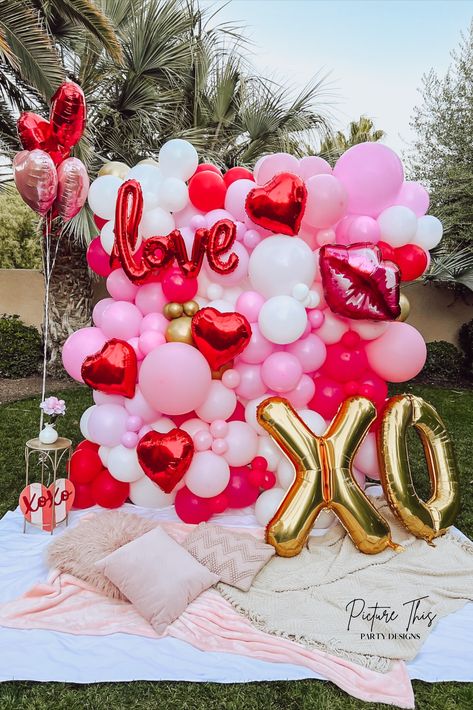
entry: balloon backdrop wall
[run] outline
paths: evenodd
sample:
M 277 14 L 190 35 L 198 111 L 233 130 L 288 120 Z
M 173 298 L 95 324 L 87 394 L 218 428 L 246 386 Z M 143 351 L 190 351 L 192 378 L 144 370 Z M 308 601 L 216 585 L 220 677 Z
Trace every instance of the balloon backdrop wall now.
M 213 165 L 199 163 L 199 155 L 189 142 L 177 139 L 164 144 L 157 157 L 130 167 L 118 162 L 106 163 L 90 186 L 88 201 L 100 233 L 88 248 L 89 267 L 106 278 L 109 296 L 95 305 L 92 326 L 73 333 L 63 347 L 63 363 L 69 375 L 93 388 L 94 405 L 84 412 L 80 425 L 84 440 L 73 454 L 70 473 L 76 488 L 75 506 L 120 506 L 127 498 L 137 505 L 157 508 L 173 504 L 181 520 L 197 524 L 226 509 L 253 505 L 260 525 L 269 523 L 296 477 L 294 467 L 257 418 L 257 407 L 269 397 L 284 398 L 312 433 L 321 436 L 347 397 L 363 397 L 374 412 L 374 422 L 353 458 L 353 476 L 362 490 L 367 478 L 380 480 L 376 441 L 380 413 L 386 403 L 388 382 L 402 382 L 415 376 L 425 364 L 426 347 L 420 332 L 401 320 L 400 285 L 420 276 L 429 264 L 429 252 L 442 238 L 442 224 L 428 214 L 429 196 L 421 184 L 405 181 L 402 163 L 394 152 L 380 143 L 360 144 L 348 150 L 333 168 L 319 157 L 296 158 L 283 153 L 262 157 L 252 171 L 237 166 L 223 173 Z M 314 524 L 325 529 L 335 520 L 331 512 L 323 511 Z

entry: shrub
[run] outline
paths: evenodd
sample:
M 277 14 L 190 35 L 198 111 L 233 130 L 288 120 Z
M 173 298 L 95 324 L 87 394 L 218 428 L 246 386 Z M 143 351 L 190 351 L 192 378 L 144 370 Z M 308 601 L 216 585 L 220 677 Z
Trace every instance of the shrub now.
M 445 384 L 457 383 L 461 381 L 463 372 L 463 360 L 462 355 L 458 348 L 452 343 L 445 341 L 434 341 L 427 344 L 427 358 L 423 369 L 416 379 L 420 381 L 441 386 Z
M 464 355 L 464 370 L 469 376 L 473 376 L 473 320 L 471 320 L 462 325 L 459 331 L 459 343 Z
M 0 194 L 0 268 L 13 268 L 36 269 L 41 267 L 41 240 L 36 232 L 37 216 L 23 201 L 14 187 L 10 187 Z
M 37 373 L 42 357 L 42 343 L 40 334 L 35 327 L 25 325 L 18 316 L 4 315 L 0 319 L 0 376 L 6 378 L 19 378 Z

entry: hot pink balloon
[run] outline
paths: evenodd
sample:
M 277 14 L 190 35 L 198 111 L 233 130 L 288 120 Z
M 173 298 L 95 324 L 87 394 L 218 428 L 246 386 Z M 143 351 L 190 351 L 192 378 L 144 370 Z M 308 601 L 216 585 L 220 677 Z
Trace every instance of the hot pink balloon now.
M 110 257 L 103 248 L 101 242 L 100 237 L 95 237 L 90 243 L 86 253 L 87 262 L 92 271 L 103 277 L 107 277 L 112 271 L 110 264 Z
M 412 326 L 406 323 L 396 321 L 391 323 L 380 337 L 366 344 L 366 354 L 370 366 L 379 377 L 390 382 L 404 382 L 417 375 L 421 370 L 425 363 L 427 353 L 425 341 L 420 333 Z
M 85 166 L 78 158 L 70 157 L 63 161 L 57 168 L 58 185 L 55 206 L 60 216 L 66 221 L 71 219 L 82 209 L 87 197 L 89 186 L 89 178 Z
M 393 204 L 403 183 L 404 175 L 402 163 L 396 153 L 383 144 L 374 142 L 367 142 L 353 146 L 340 157 L 335 166 L 333 173 L 344 185 L 348 193 L 348 212 L 376 217 L 387 207 Z
M 44 151 L 37 149 L 30 151 L 20 151 L 13 160 L 13 173 L 15 184 L 24 202 L 36 212 L 43 216 L 50 210 L 56 197 L 58 186 L 58 179 L 55 165 L 50 156 Z
M 416 215 L 418 217 L 424 216 L 427 212 L 429 207 L 429 195 L 427 191 L 419 182 L 407 181 L 403 183 L 403 184 L 393 204 L 405 206 L 411 209 Z
M 344 186 L 337 178 L 332 175 L 323 174 L 317 175 L 307 180 L 306 184 L 307 190 L 307 202 L 304 214 L 304 222 L 318 228 L 326 228 L 336 223 L 343 217 L 346 212 L 348 198 L 346 190 Z
M 101 329 L 93 327 L 87 327 L 78 330 L 70 335 L 64 343 L 62 351 L 62 359 L 65 370 L 71 377 L 79 382 L 83 382 L 81 371 L 82 364 L 85 358 L 101 350 L 107 339 Z

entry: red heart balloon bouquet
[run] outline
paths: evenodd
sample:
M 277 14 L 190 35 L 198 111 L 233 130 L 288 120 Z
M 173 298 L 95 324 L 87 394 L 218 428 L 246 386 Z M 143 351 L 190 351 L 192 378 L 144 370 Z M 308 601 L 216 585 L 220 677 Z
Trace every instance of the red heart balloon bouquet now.
M 280 233 L 292 236 L 296 235 L 299 231 L 307 200 L 307 190 L 303 180 L 298 176 L 291 173 L 283 172 L 275 176 L 264 185 L 253 189 L 248 194 L 245 205 L 247 214 L 254 223 L 276 233 Z
M 221 313 L 212 307 L 205 307 L 198 311 L 192 320 L 192 336 L 197 347 L 207 360 L 213 370 L 217 370 L 242 352 L 247 345 L 251 337 L 251 327 L 247 319 L 239 313 Z
M 164 434 L 155 431 L 151 431 L 144 435 L 139 442 L 137 448 L 138 460 L 146 475 L 166 493 L 171 493 L 187 471 L 192 460 L 194 449 L 193 441 L 188 433 L 183 430 L 176 428 Z

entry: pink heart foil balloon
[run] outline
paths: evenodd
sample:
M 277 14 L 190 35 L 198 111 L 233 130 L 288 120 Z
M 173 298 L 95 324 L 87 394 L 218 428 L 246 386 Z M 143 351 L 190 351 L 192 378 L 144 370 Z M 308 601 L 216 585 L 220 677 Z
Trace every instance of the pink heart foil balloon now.
M 22 151 L 16 155 L 13 161 L 13 173 L 16 186 L 23 200 L 35 211 L 43 216 L 49 211 L 56 197 L 58 185 L 58 179 L 54 162 L 46 152 L 39 149 L 35 149 L 31 151 Z
M 57 168 L 58 181 L 57 198 L 56 196 L 55 206 L 60 216 L 66 221 L 70 220 L 80 211 L 84 204 L 88 193 L 89 185 L 89 180 L 86 169 L 82 162 L 73 156 L 63 161 Z

